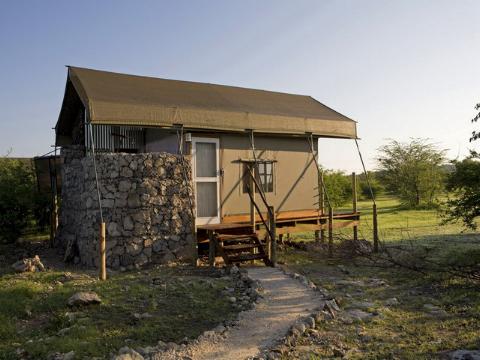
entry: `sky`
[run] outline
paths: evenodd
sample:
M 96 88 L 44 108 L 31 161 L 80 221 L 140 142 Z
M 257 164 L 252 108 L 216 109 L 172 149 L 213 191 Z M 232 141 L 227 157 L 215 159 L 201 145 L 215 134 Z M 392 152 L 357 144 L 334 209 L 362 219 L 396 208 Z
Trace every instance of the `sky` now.
M 440 149 L 447 149 L 449 159 L 464 157 L 470 148 L 478 148 L 480 144 L 467 142 L 474 126 L 469 121 L 475 115 L 474 106 L 480 99 L 480 27 L 478 23 L 480 1 L 402 0 L 393 1 L 347 0 L 265 0 L 87 1 L 45 1 L 0 0 L 0 155 L 32 157 L 49 152 L 54 141 L 54 130 L 64 94 L 67 65 L 166 78 L 223 84 L 309 95 L 358 122 L 359 143 L 369 169 L 375 169 L 377 149 L 391 139 L 407 141 L 411 138 L 430 138 Z M 361 166 L 353 140 L 320 139 L 320 162 L 326 168 L 360 172 Z

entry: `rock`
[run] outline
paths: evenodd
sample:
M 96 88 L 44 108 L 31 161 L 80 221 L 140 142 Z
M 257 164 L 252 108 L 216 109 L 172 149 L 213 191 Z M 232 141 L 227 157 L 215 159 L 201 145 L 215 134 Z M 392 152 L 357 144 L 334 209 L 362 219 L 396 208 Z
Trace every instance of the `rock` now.
M 315 327 L 315 321 L 314 317 L 307 317 L 307 319 L 305 321 L 306 326 L 311 329 L 314 329 Z
M 119 355 L 115 356 L 112 360 L 144 360 L 144 357 L 134 350 L 128 347 L 122 347 L 119 351 Z
M 16 262 L 12 264 L 12 268 L 17 272 L 21 273 L 22 272 L 41 272 L 45 271 L 45 268 L 38 255 L 36 255 L 32 258 L 26 258 Z
M 424 304 L 423 306 L 424 310 L 432 312 L 430 311 L 437 311 L 441 310 L 441 308 L 435 305 L 428 303 L 429 304 Z
M 81 306 L 95 304 L 100 304 L 101 300 L 99 296 L 94 292 L 78 292 L 69 298 L 67 302 L 68 306 Z
M 384 303 L 386 306 L 394 306 L 399 305 L 399 302 L 397 298 L 394 297 L 392 298 L 387 299 Z
M 355 302 L 350 305 L 349 308 L 358 308 L 363 310 L 370 309 L 375 307 L 375 304 L 371 302 L 366 301 L 362 301 L 360 302 Z
M 66 335 L 69 331 L 70 333 L 71 328 L 69 327 L 65 328 L 64 328 L 58 331 L 57 335 L 59 336 L 63 336 L 62 337 Z
M 239 273 L 240 271 L 236 265 L 233 265 L 230 269 L 230 275 L 234 275 Z
M 340 309 L 338 305 L 335 300 L 336 299 L 331 299 L 333 300 L 329 300 L 325 301 L 324 309 L 328 310 L 331 314 L 332 313 L 340 311 Z
M 228 298 L 229 302 L 233 304 L 236 303 L 237 300 L 236 297 L 232 297 L 234 296 Z
M 217 333 L 222 334 L 227 330 L 225 326 L 221 325 L 219 325 L 213 330 Z
M 373 317 L 373 315 L 362 310 L 358 309 L 349 309 L 351 310 L 347 310 L 347 314 L 357 321 L 365 321 Z
M 480 360 L 480 350 L 468 350 L 460 349 L 462 350 L 458 350 L 448 353 L 448 358 L 452 360 Z
M 350 272 L 345 268 L 346 267 L 342 265 L 338 265 L 337 267 L 342 273 L 346 274 L 350 274 Z
M 343 358 L 346 354 L 344 350 L 337 348 L 333 348 L 332 352 L 335 357 L 339 357 Z

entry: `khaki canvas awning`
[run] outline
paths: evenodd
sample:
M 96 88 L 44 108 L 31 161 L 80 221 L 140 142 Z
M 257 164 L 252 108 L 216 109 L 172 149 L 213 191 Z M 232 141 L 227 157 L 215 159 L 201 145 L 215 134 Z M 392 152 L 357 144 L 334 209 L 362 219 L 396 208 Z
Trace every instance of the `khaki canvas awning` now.
M 293 135 L 309 133 L 319 136 L 346 138 L 357 138 L 356 122 L 317 101 L 309 96 L 297 95 L 213 84 L 171 80 L 122 74 L 74 67 L 69 67 L 66 93 L 56 130 L 68 128 L 67 123 L 73 121 L 71 107 L 80 100 L 85 107 L 88 119 L 94 124 L 171 127 L 181 123 L 187 129 L 227 131 L 244 131 L 248 129 L 267 134 L 289 134 Z

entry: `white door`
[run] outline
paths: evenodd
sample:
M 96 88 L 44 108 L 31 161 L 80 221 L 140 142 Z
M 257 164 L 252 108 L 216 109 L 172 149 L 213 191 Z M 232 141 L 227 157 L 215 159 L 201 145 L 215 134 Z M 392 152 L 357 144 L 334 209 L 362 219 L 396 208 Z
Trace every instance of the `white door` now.
M 195 188 L 196 208 L 196 225 L 209 224 L 215 224 L 220 223 L 219 180 L 219 140 L 214 138 L 199 138 L 192 138 L 192 148 L 193 176 Z

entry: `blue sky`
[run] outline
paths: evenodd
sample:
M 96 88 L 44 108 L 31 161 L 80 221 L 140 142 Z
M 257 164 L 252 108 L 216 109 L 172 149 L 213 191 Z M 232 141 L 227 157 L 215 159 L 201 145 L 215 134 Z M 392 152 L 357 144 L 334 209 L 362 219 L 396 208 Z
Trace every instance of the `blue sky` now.
M 0 1 L 0 155 L 12 150 L 12 156 L 34 156 L 48 152 L 54 140 L 52 128 L 56 123 L 64 90 L 67 64 L 128 73 L 241 86 L 311 95 L 320 101 L 357 120 L 362 149 L 370 167 L 374 167 L 375 150 L 389 138 L 406 141 L 411 137 L 427 137 L 449 151 L 449 157 L 464 156 L 470 147 L 478 147 L 467 142 L 473 127 L 468 120 L 475 115 L 473 107 L 480 99 L 480 27 L 478 23 L 480 1 L 365 1 L 296 0 L 216 1 L 212 0 L 180 1 Z M 359 170 L 360 164 L 352 140 L 320 140 L 321 163 L 331 169 Z

